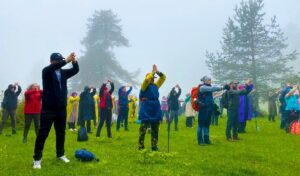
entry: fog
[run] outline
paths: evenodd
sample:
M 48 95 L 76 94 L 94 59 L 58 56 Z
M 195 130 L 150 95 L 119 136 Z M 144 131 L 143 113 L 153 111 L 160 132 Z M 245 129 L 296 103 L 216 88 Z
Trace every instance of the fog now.
M 46 1 L 28 0 L 14 0 L 8 1 L 0 0 L 0 59 L 1 63 L 0 74 L 0 90 L 5 89 L 9 83 L 19 82 L 24 89 L 30 83 L 41 83 L 41 69 L 48 64 L 51 52 L 60 52 L 65 56 L 74 50 L 80 58 L 84 49 L 80 42 L 86 34 L 87 19 L 97 10 L 103 10 L 112 9 L 122 21 L 123 31 L 124 36 L 128 38 L 130 44 L 130 48 L 115 48 L 116 57 L 123 67 L 130 71 L 134 71 L 140 67 L 141 73 L 138 78 L 139 82 L 143 80 L 145 74 L 150 71 L 153 63 L 157 64 L 159 69 L 167 75 L 167 81 L 160 93 L 165 94 L 177 83 L 182 86 L 184 93 L 190 91 L 191 87 L 197 84 L 202 76 L 210 74 L 205 64 L 205 50 L 215 51 L 220 49 L 220 42 L 222 35 L 222 30 L 228 18 L 233 15 L 235 6 L 241 0 L 191 0 L 187 1 L 161 0 L 65 0 L 50 0 Z M 265 10 L 268 20 L 273 14 L 277 16 L 279 24 L 289 38 L 288 42 L 290 49 L 300 49 L 300 1 L 294 0 L 265 0 Z M 100 79 L 94 86 L 100 85 Z

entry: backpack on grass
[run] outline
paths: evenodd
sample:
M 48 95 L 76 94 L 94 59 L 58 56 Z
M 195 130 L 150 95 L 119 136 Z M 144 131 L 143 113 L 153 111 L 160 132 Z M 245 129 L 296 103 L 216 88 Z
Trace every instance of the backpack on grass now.
M 79 160 L 84 162 L 89 161 L 99 161 L 93 153 L 85 149 L 79 149 L 81 150 L 76 150 L 75 153 L 75 158 L 77 158 Z

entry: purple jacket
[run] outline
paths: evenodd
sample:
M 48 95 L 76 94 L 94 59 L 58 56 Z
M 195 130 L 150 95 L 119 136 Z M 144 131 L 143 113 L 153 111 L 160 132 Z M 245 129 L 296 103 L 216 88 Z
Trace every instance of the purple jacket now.
M 251 102 L 252 104 L 251 100 L 248 95 L 241 95 L 240 98 L 239 115 L 239 122 L 242 123 L 246 122 L 246 120 L 251 120 L 252 118 L 252 109 Z M 239 89 L 244 89 L 245 87 L 245 85 L 241 85 L 240 87 L 239 85 Z M 251 90 L 253 89 L 253 85 L 251 85 Z
M 167 99 L 162 99 L 161 102 L 161 110 L 164 111 L 168 111 L 168 104 Z

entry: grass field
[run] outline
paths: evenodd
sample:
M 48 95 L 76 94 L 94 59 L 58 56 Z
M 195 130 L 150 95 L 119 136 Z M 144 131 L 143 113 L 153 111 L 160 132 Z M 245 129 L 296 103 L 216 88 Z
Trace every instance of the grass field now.
M 148 151 L 140 152 L 137 150 L 138 130 L 138 125 L 131 123 L 129 132 L 122 131 L 118 133 L 113 129 L 113 139 L 106 138 L 105 128 L 100 139 L 95 137 L 95 129 L 93 129 L 93 133 L 89 135 L 89 142 L 76 142 L 77 134 L 73 132 L 67 131 L 65 148 L 67 157 L 72 160 L 67 165 L 55 159 L 55 136 L 53 128 L 45 146 L 41 170 L 33 170 L 32 166 L 35 135 L 32 126 L 29 136 L 27 144 L 22 144 L 22 128 L 19 129 L 17 135 L 11 135 L 11 128 L 5 128 L 3 133 L 0 137 L 0 175 L 98 175 L 211 175 L 234 175 L 238 176 L 245 175 L 281 175 L 285 175 L 289 176 L 300 175 L 300 136 L 295 136 L 287 134 L 278 128 L 280 122 L 271 123 L 261 117 L 258 122 L 261 131 L 256 132 L 255 121 L 248 122 L 247 133 L 239 136 L 243 139 L 237 142 L 227 142 L 224 137 L 226 118 L 221 118 L 220 123 L 218 127 L 211 126 L 211 139 L 214 145 L 204 146 L 198 146 L 196 140 L 196 128 L 189 129 L 185 128 L 184 118 L 181 118 L 179 132 L 171 131 L 170 154 L 167 153 L 167 129 L 166 124 L 160 125 L 159 144 L 160 152 L 150 152 L 150 134 L 146 135 L 146 145 Z M 85 148 L 96 154 L 100 161 L 96 162 L 83 163 L 75 159 L 74 155 L 75 149 Z

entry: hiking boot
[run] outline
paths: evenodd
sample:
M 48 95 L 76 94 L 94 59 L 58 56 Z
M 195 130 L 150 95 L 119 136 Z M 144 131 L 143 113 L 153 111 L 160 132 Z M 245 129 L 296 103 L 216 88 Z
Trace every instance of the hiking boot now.
M 241 140 L 238 136 L 234 136 L 236 137 L 233 137 L 233 140 Z
M 139 146 L 138 149 L 140 151 L 145 149 L 144 146 Z
M 27 137 L 25 137 L 24 136 L 23 141 L 24 144 L 27 143 Z
M 58 158 L 58 159 L 66 163 L 69 163 L 70 161 L 71 160 L 67 159 L 65 155 Z
M 41 160 L 35 160 L 33 163 L 33 169 L 41 169 Z
M 210 146 L 211 142 L 209 139 L 205 139 L 204 142 L 205 144 L 209 144 Z
M 158 151 L 156 152 L 160 151 L 158 147 L 152 147 L 152 151 Z

